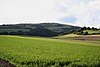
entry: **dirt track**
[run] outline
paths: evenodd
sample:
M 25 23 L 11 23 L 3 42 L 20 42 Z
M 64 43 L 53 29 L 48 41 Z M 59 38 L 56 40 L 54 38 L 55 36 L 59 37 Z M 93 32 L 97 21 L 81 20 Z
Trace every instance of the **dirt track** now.
M 16 66 L 10 63 L 9 62 L 2 59 L 0 59 L 0 67 L 16 67 Z

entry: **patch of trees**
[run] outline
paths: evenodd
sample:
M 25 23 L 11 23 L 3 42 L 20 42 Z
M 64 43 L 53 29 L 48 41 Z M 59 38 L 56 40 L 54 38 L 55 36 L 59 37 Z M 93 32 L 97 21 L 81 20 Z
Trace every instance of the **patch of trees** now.
M 94 27 L 90 28 L 91 27 L 84 27 L 86 26 L 82 27 L 81 29 L 73 31 L 74 34 L 81 35 L 88 35 L 100 34 L 100 33 L 93 33 L 89 34 L 89 32 L 87 31 L 84 32 L 84 30 L 89 30 L 98 31 L 99 29 Z
M 57 33 L 49 30 L 45 28 L 35 28 L 37 29 L 32 29 L 29 31 L 29 35 L 34 36 L 43 36 L 50 37 L 58 35 L 57 34 Z
M 48 37 L 57 36 L 58 34 L 47 29 L 44 28 L 40 29 L 42 28 L 37 28 L 35 29 L 30 29 L 30 31 L 26 32 L 20 31 L 20 30 L 16 32 L 0 32 L 1 35 L 21 35 L 34 36 L 43 36 Z
M 86 32 L 81 31 L 83 30 L 77 30 L 79 31 L 75 31 L 74 34 L 81 35 L 89 35 L 89 34 L 86 30 Z

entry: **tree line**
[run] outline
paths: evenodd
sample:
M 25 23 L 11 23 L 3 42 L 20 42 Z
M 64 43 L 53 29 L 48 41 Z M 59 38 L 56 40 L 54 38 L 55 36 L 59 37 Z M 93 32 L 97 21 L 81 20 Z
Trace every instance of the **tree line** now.
M 93 27 L 87 27 L 85 26 L 83 27 L 79 30 L 77 30 L 73 32 L 74 34 L 83 35 L 88 35 L 100 34 L 100 33 L 93 33 L 89 34 L 89 32 L 87 31 L 84 32 L 84 30 L 89 30 L 96 31 L 100 30 L 100 29 Z

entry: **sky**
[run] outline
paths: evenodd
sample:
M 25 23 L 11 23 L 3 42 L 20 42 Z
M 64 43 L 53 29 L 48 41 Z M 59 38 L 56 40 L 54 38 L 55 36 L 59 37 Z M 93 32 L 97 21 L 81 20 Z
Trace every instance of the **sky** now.
M 0 24 L 8 24 L 25 23 L 39 23 L 50 22 L 61 23 L 73 25 L 80 26 L 100 27 L 100 0 L 0 0 Z

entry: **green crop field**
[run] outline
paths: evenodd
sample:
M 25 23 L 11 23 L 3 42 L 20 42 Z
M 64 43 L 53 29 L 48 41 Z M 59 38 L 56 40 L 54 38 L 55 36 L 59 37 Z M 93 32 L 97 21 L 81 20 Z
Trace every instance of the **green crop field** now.
M 13 36 L 2 36 L 4 35 L 0 36 L 0 58 L 1 58 L 8 61 L 13 64 L 14 64 L 18 67 L 100 67 L 100 45 L 98 44 L 85 43 L 77 42 L 79 43 L 75 42 L 76 43 L 69 41 L 70 42 L 61 40 L 47 38 L 33 37 L 29 37 Z

